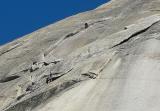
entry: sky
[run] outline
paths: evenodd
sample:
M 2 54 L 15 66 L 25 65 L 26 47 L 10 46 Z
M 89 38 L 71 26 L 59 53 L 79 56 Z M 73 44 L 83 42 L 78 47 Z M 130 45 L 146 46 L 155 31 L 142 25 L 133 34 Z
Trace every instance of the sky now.
M 75 14 L 93 9 L 105 3 L 110 0 L 0 0 L 0 45 L 1 45 L 5 44 L 25 35 L 35 31 L 50 24 L 54 23 L 65 18 Z

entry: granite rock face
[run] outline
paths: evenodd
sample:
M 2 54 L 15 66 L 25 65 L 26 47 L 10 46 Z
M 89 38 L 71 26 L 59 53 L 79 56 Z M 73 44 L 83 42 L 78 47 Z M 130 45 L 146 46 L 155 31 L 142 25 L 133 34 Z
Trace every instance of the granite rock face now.
M 0 110 L 3 111 L 159 111 L 160 109 L 160 28 L 160 0 L 113 0 L 91 11 L 85 12 L 65 19 L 54 24 L 48 26 L 5 45 L 0 46 Z

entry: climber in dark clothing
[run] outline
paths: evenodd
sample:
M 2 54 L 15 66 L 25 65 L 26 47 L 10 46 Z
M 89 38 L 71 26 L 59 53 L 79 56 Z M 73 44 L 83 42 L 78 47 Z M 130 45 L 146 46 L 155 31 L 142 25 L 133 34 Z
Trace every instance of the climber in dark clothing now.
M 26 92 L 27 91 L 33 92 L 34 90 L 33 86 L 36 84 L 33 82 L 26 88 Z
M 52 82 L 52 74 L 51 74 L 47 77 L 46 81 L 47 85 L 49 82 Z
M 85 29 L 89 27 L 88 23 L 85 23 Z

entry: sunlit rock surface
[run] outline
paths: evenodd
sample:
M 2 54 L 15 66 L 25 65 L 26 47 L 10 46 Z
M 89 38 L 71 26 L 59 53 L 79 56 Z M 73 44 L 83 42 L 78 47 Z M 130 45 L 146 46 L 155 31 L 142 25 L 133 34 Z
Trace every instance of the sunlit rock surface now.
M 112 0 L 112 1 L 99 7 L 94 10 L 82 13 L 65 19 L 61 21 L 41 29 L 33 33 L 0 47 L 0 107 L 1 111 L 159 111 L 160 109 L 160 0 Z

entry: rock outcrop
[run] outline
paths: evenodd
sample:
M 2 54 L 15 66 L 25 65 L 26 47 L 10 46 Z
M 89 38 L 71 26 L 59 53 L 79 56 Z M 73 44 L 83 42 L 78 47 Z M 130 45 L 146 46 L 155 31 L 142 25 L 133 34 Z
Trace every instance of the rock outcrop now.
M 160 110 L 160 51 L 160 0 L 113 0 L 91 11 L 86 12 L 67 18 L 54 24 L 48 26 L 14 41 L 0 47 L 0 110 L 3 111 L 156 111 Z

